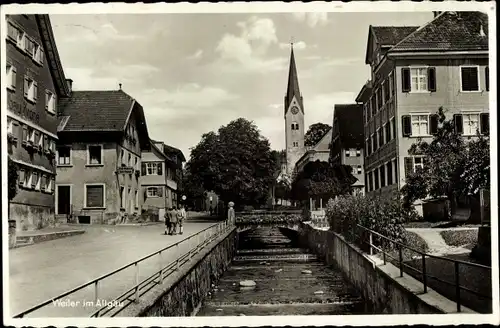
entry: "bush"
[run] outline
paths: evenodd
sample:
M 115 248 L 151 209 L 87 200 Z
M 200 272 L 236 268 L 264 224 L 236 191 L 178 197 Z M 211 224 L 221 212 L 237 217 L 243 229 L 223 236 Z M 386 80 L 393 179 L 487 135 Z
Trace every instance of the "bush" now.
M 330 229 L 345 236 L 348 240 L 360 245 L 364 251 L 367 247 L 368 233 L 357 227 L 359 225 L 379 233 L 382 235 L 398 242 L 405 243 L 406 239 L 406 234 L 403 223 L 413 220 L 417 217 L 416 212 L 412 209 L 404 206 L 399 194 L 392 198 L 370 197 L 357 194 L 342 196 L 328 202 L 326 213 L 327 218 L 330 224 Z M 380 237 L 373 236 L 373 242 L 383 248 L 388 250 L 396 248 L 394 244 Z
M 458 247 L 472 244 L 473 245 L 477 243 L 478 237 L 478 229 L 456 230 L 450 229 L 452 230 L 448 230 L 442 231 L 440 233 L 447 245 L 454 246 Z

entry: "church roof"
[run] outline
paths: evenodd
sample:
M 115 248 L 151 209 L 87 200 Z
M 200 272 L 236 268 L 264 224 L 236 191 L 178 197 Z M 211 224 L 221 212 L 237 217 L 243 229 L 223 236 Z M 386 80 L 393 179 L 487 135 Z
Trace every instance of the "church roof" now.
M 293 47 L 292 45 L 291 53 L 289 71 L 288 79 L 287 90 L 285 101 L 285 115 L 288 107 L 294 96 L 295 96 L 301 107 L 303 109 L 302 99 L 299 87 L 297 71 L 294 56 Z

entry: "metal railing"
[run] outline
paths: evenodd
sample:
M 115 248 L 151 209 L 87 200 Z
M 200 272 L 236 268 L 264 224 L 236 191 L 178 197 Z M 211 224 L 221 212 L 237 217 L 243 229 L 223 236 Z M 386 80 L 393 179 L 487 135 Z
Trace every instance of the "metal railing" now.
M 178 242 L 168 246 L 101 276 L 60 294 L 59 295 L 30 308 L 14 316 L 14 318 L 22 318 L 29 314 L 52 305 L 57 301 L 81 291 L 86 288 L 93 286 L 94 292 L 94 301 L 99 300 L 100 292 L 102 288 L 102 282 L 104 279 L 111 278 L 129 268 L 133 268 L 135 272 L 133 280 L 133 286 L 101 307 L 100 307 L 89 316 L 94 317 L 104 316 L 113 310 L 117 310 L 111 316 L 116 315 L 132 303 L 137 303 L 141 296 L 156 286 L 162 284 L 166 278 L 176 271 L 204 248 L 220 236 L 235 226 L 227 221 L 221 221 Z M 158 270 L 151 275 L 141 281 L 139 277 L 140 268 L 140 264 L 149 259 L 157 257 Z M 173 249 L 178 256 L 172 261 L 165 264 L 166 259 L 161 256 L 168 251 Z M 187 245 L 192 245 L 186 252 L 182 253 L 182 246 Z
M 484 299 L 492 300 L 492 294 L 486 295 L 466 287 L 461 284 L 460 270 L 460 266 L 465 266 L 479 268 L 489 272 L 491 277 L 491 267 L 479 264 L 428 254 L 400 242 L 387 237 L 377 232 L 357 224 L 350 232 L 350 236 L 354 242 L 356 240 L 361 247 L 368 246 L 370 255 L 382 254 L 383 264 L 387 264 L 387 258 L 394 261 L 388 261 L 398 266 L 402 278 L 406 268 L 416 273 L 421 277 L 413 277 L 420 280 L 423 285 L 423 294 L 427 293 L 428 279 L 432 279 L 451 286 L 455 288 L 454 296 L 457 308 L 457 312 L 461 312 L 462 301 L 461 298 L 461 291 L 465 291 Z M 443 279 L 434 275 L 430 275 L 426 266 L 426 259 L 437 259 L 453 263 L 454 269 L 454 278 L 452 282 Z M 417 254 L 420 256 L 421 264 L 421 269 L 416 268 L 409 265 L 404 261 L 403 252 L 405 249 Z M 391 251 L 387 251 L 382 248 L 381 244 L 391 244 L 396 246 L 397 257 L 391 256 Z M 374 241 L 379 241 L 379 246 L 376 245 Z M 361 230 L 361 233 L 358 233 L 353 230 Z

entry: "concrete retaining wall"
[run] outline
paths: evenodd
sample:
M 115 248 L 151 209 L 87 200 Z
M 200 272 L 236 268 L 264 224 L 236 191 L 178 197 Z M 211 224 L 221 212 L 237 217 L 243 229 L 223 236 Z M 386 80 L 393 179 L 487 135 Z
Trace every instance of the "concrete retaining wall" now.
M 317 230 L 303 223 L 299 232 L 299 237 L 302 243 L 312 251 L 317 253 L 326 263 L 335 265 L 342 270 L 346 277 L 371 304 L 375 313 L 408 314 L 424 314 L 445 313 L 452 311 L 454 303 L 430 290 L 427 294 L 418 295 L 421 284 L 410 276 L 399 277 L 399 270 L 391 264 L 381 266 L 374 263 L 372 258 L 370 258 L 358 248 L 346 242 L 343 237 L 332 231 Z
M 153 294 L 143 298 L 138 307 L 135 306 L 121 314 L 120 316 L 160 317 L 171 316 L 188 316 L 195 315 L 211 288 L 211 284 L 216 282 L 227 269 L 235 253 L 237 245 L 237 233 L 235 228 L 232 231 L 222 236 L 194 257 L 191 262 L 186 263 L 186 267 L 180 269 L 178 273 L 169 281 L 163 285 L 171 287 L 158 288 Z

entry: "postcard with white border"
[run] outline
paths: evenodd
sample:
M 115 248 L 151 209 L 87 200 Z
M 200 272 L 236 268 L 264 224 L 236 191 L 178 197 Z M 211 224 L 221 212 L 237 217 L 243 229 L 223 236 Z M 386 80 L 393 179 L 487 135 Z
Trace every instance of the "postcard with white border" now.
M 450 324 L 499 324 L 498 181 L 497 161 L 496 2 L 422 2 L 354 1 L 342 2 L 286 3 L 282 2 L 115 4 L 110 3 L 1 5 L 1 106 L 3 297 L 4 323 L 13 326 L 254 326 Z

